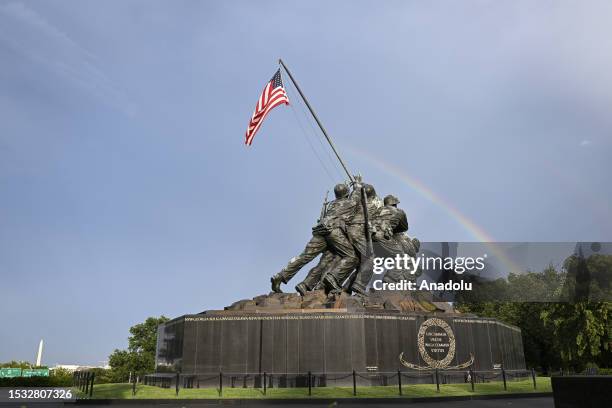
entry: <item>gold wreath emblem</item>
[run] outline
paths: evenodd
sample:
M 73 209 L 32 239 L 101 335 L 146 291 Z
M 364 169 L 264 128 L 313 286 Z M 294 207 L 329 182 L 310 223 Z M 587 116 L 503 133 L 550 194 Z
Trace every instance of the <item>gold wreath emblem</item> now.
M 437 318 L 430 318 L 421 324 L 418 334 L 417 342 L 420 354 L 425 362 L 432 368 L 443 368 L 449 366 L 455 355 L 455 339 L 454 334 L 451 328 L 444 320 Z M 429 355 L 425 347 L 425 335 L 428 328 L 433 327 L 440 327 L 446 334 L 449 340 L 448 353 L 442 360 L 438 360 Z
M 474 357 L 472 353 L 470 353 L 470 358 L 467 362 L 451 367 L 450 364 L 455 356 L 456 346 L 456 342 L 454 334 L 451 328 L 444 320 L 437 318 L 430 318 L 421 324 L 417 337 L 417 343 L 420 355 L 427 364 L 427 367 L 418 366 L 403 359 L 403 351 L 399 356 L 400 362 L 405 366 L 412 369 L 423 370 L 432 369 L 462 369 L 470 366 L 474 361 Z M 442 360 L 438 360 L 429 355 L 425 347 L 425 335 L 428 328 L 433 326 L 438 327 L 444 331 L 448 338 L 448 351 L 446 355 Z

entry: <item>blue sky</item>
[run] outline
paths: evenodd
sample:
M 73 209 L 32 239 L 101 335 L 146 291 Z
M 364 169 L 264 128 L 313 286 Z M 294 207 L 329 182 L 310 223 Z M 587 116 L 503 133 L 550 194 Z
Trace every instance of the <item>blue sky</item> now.
M 127 346 L 128 327 L 152 315 L 176 316 L 224 306 L 268 291 L 269 278 L 305 245 L 326 190 L 341 178 L 313 131 L 293 88 L 287 87 L 294 106 L 277 108 L 269 115 L 250 149 L 243 145 L 244 132 L 259 93 L 283 57 L 304 90 L 353 172 L 361 172 L 383 195 L 394 192 L 409 215 L 410 234 L 424 241 L 543 241 L 612 240 L 612 140 L 612 6 L 611 2 L 536 1 L 328 1 L 289 2 L 253 1 L 27 1 L 0 1 L 0 361 L 34 358 L 40 337 L 46 340 L 45 364 L 100 364 L 113 349 Z M 308 141 L 328 168 L 325 172 Z

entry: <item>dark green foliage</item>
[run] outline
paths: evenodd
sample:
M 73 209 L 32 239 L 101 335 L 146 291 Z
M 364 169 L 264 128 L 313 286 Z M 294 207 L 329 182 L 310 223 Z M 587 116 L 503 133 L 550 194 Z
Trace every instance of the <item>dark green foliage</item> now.
M 69 379 L 59 378 L 50 376 L 48 377 L 26 377 L 4 378 L 0 378 L 0 387 L 13 387 L 17 386 L 30 387 L 67 387 L 72 385 L 72 375 Z
M 612 303 L 599 300 L 610 298 L 610 277 L 612 269 L 612 257 L 596 255 L 587 260 L 574 256 L 565 261 L 563 271 L 559 272 L 551 266 L 539 273 L 510 274 L 507 280 L 499 279 L 480 286 L 478 291 L 464 294 L 458 305 L 459 310 L 484 316 L 497 318 L 521 328 L 527 366 L 534 367 L 546 372 L 550 368 L 556 370 L 562 368 L 580 372 L 591 362 L 601 367 L 612 367 Z M 542 300 L 540 302 L 519 302 L 525 298 Z M 563 298 L 566 302 L 557 302 Z
M 101 384 L 121 382 L 121 380 L 112 369 L 96 368 L 89 370 L 95 374 L 95 384 Z
M 116 349 L 109 357 L 109 364 L 113 370 L 106 376 L 110 382 L 123 382 L 128 380 L 130 372 L 139 376 L 153 372 L 155 368 L 155 356 L 157 337 L 157 329 L 158 325 L 169 320 L 164 316 L 157 317 L 150 317 L 144 322 L 131 327 L 127 350 L 120 350 Z
M 611 362 L 609 358 L 610 345 L 612 341 L 612 302 L 580 302 L 578 303 L 561 303 L 549 304 L 540 314 L 546 326 L 553 334 L 553 346 L 556 352 L 560 355 L 565 367 L 578 371 L 583 370 L 587 363 L 593 362 L 602 367 L 610 366 Z
M 33 364 L 26 361 L 16 361 L 15 360 L 8 362 L 4 363 L 0 363 L 0 368 L 19 368 L 23 369 L 40 368 L 48 368 L 47 366 L 43 366 L 37 367 Z

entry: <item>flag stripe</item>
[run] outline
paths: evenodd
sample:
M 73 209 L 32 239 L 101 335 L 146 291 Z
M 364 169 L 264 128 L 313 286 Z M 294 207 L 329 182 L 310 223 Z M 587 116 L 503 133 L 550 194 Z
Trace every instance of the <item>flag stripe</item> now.
M 268 105 L 268 106 L 261 117 L 262 119 L 257 121 L 257 122 L 253 128 L 249 127 L 249 129 L 251 133 L 250 137 L 248 137 L 246 144 L 251 145 L 251 142 L 257 131 L 263 122 L 263 117 L 265 117 L 270 110 L 279 105 L 283 104 L 287 104 L 286 100 L 284 98 L 280 98 L 275 102 L 273 103 Z
M 251 145 L 252 142 L 255 135 L 261 126 L 266 116 L 273 108 L 282 104 L 289 104 L 289 100 L 283 85 L 279 68 L 272 78 L 266 85 L 259 98 L 246 131 L 245 140 L 245 145 Z
M 279 94 L 279 95 L 272 97 L 266 107 L 263 111 L 259 112 L 252 118 L 252 122 L 255 123 L 259 122 L 267 113 L 272 108 L 278 105 L 277 101 L 281 102 L 279 103 L 284 103 L 286 99 L 284 96 Z

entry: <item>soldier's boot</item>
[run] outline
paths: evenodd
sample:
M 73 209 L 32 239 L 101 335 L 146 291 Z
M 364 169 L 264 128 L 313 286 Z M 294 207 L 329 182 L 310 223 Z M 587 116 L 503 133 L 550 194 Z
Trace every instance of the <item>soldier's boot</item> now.
M 295 288 L 298 293 L 302 296 L 304 296 L 309 290 L 308 286 L 303 282 L 300 282 Z
M 342 292 L 342 287 L 337 281 L 335 277 L 331 274 L 327 274 L 324 278 L 323 281 L 326 291 L 329 294 L 338 294 Z
M 280 274 L 276 274 L 271 277 L 271 288 L 273 292 L 278 293 L 283 293 L 280 287 L 281 285 L 284 281 L 281 275 Z

